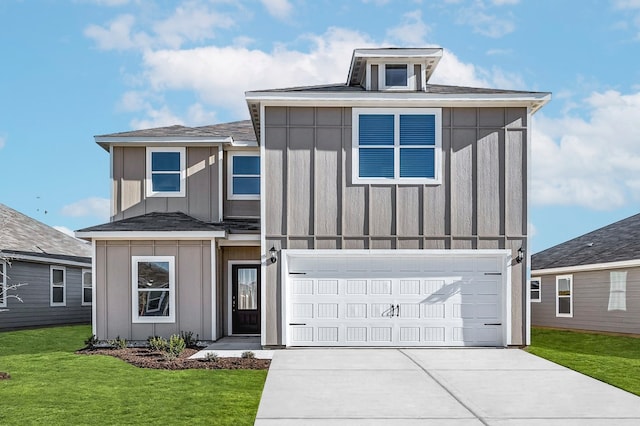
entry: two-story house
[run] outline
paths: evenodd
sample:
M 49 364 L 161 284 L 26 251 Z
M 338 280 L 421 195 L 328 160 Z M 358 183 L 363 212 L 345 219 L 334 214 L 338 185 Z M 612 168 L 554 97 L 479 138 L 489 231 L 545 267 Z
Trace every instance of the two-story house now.
M 548 93 L 433 85 L 428 82 L 442 56 L 442 49 L 355 49 L 346 84 L 246 92 L 246 99 L 252 120 L 194 128 L 177 126 L 96 136 L 96 142 L 110 153 L 112 184 L 112 222 L 76 232 L 94 243 L 94 331 L 99 340 L 120 336 L 133 340 L 190 330 L 212 341 L 226 335 L 260 334 L 263 346 L 505 346 L 526 344 L 529 319 L 527 281 L 527 205 L 531 116 L 551 98 Z

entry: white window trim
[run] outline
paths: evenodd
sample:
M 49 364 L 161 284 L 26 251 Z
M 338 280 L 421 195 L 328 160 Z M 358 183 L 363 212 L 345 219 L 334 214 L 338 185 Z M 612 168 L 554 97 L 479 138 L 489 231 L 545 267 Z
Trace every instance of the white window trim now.
M 352 183 L 357 184 L 411 184 L 438 185 L 441 183 L 442 167 L 442 110 L 439 108 L 352 108 Z M 394 115 L 394 159 L 394 174 L 397 176 L 393 178 L 373 178 L 359 177 L 359 121 L 358 116 L 364 114 Z M 435 133 L 434 158 L 434 178 L 399 178 L 400 158 L 399 152 L 400 148 L 399 139 L 400 127 L 399 116 L 408 114 L 421 115 L 427 114 L 435 115 Z M 405 146 L 409 148 L 413 146 Z
M 555 295 L 556 313 L 556 317 L 569 317 L 569 318 L 573 317 L 574 308 L 573 307 L 573 274 L 567 275 L 560 275 L 556 276 L 556 291 Z M 563 313 L 559 313 L 559 304 L 558 302 L 560 297 L 558 294 L 558 284 L 561 279 L 569 279 L 569 289 L 570 293 L 569 297 L 570 303 L 570 314 Z M 565 298 L 568 296 L 563 296 L 561 297 Z
M 175 260 L 174 256 L 132 256 L 132 261 L 131 265 L 132 275 L 131 287 L 132 295 L 132 323 L 175 323 L 176 306 L 175 299 Z M 138 288 L 137 284 L 138 278 L 138 264 L 141 262 L 167 262 L 169 265 L 169 317 L 151 317 L 139 316 L 138 311 Z
M 414 91 L 416 83 L 416 77 L 414 73 L 415 64 L 421 65 L 421 74 L 422 72 L 422 64 L 409 61 L 404 61 L 396 59 L 397 60 L 392 60 L 368 63 L 367 66 L 367 75 L 371 76 L 371 65 L 378 65 L 378 84 L 379 90 L 392 91 Z M 407 65 L 407 86 L 386 86 L 386 65 Z M 370 89 L 370 81 L 368 89 Z
M 532 277 L 529 282 L 534 282 L 535 280 L 538 284 L 538 298 L 536 299 L 535 300 L 531 294 L 533 290 L 533 289 L 530 285 L 530 301 L 534 303 L 540 303 L 542 298 L 541 292 L 542 288 L 541 284 L 543 280 L 539 277 Z
M 227 200 L 260 200 L 260 194 L 255 195 L 249 194 L 234 194 L 233 191 L 233 158 L 236 156 L 245 156 L 260 157 L 260 152 L 244 151 L 233 152 L 231 151 L 227 151 Z M 242 178 L 244 176 L 249 177 L 257 177 L 262 180 L 262 172 L 257 175 L 235 175 Z
M 0 301 L 0 307 L 4 307 L 3 308 L 7 306 L 7 296 L 6 291 L 7 287 L 6 283 L 7 281 L 6 277 L 7 271 L 7 263 L 4 261 L 0 261 L 0 265 L 2 265 L 2 271 L 0 274 L 0 295 L 2 298 Z
M 183 147 L 146 147 L 146 177 L 145 181 L 146 195 L 148 197 L 186 197 L 186 149 Z M 153 191 L 152 178 L 152 163 L 151 159 L 154 152 L 176 152 L 180 153 L 180 191 Z
M 66 299 L 67 301 L 66 292 L 66 267 L 60 266 L 51 265 L 50 268 L 50 306 L 53 307 L 66 306 Z M 63 274 L 63 281 L 62 286 L 54 286 L 57 287 L 63 287 L 63 302 L 53 302 L 53 291 L 54 287 L 53 278 L 53 274 L 54 270 L 62 270 Z
M 93 295 L 93 273 L 91 269 L 82 269 L 81 274 L 81 306 L 90 306 L 92 305 Z M 90 302 L 86 302 L 84 298 L 84 292 L 85 288 L 88 288 L 92 290 L 92 299 Z M 85 284 L 84 279 L 85 273 L 87 273 L 91 274 L 91 282 L 90 282 L 88 287 L 85 286 Z

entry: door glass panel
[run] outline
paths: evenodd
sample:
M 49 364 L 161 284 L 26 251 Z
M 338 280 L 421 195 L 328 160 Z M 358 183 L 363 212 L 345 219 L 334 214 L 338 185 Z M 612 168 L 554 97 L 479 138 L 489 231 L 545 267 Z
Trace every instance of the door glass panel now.
M 237 305 L 239 310 L 255 310 L 258 308 L 257 303 L 258 303 L 257 298 L 258 291 L 257 286 L 257 268 L 237 268 Z

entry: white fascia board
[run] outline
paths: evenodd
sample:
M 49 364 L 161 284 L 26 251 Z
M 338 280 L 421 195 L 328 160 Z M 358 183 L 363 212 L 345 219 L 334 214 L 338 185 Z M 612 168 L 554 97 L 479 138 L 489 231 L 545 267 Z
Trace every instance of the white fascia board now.
M 311 92 L 307 93 L 267 92 L 247 92 L 246 97 L 247 103 L 258 103 L 269 106 L 281 106 L 354 107 L 374 107 L 378 106 L 387 108 L 398 107 L 470 107 L 494 107 L 498 106 L 509 107 L 531 107 L 532 114 L 550 101 L 551 97 L 550 93 L 514 94 L 431 94 L 423 92 L 378 92 L 374 94 L 370 92 L 362 92 L 345 94 Z
M 53 264 L 57 265 L 74 266 L 89 268 L 93 267 L 92 266 L 92 262 L 82 262 L 49 257 L 42 257 L 35 255 L 30 255 L 9 253 L 5 253 L 5 256 L 9 257 L 12 260 L 24 261 L 31 262 Z
M 76 238 L 99 240 L 194 240 L 220 238 L 226 237 L 226 231 L 89 231 L 87 232 L 75 232 Z
M 530 275 L 553 275 L 573 273 L 605 270 L 627 268 L 636 267 L 640 267 L 640 259 L 635 259 L 631 260 L 583 265 L 561 267 L 544 269 L 532 270 Z
M 370 58 L 422 58 L 443 57 L 443 48 L 427 48 L 387 49 L 381 48 L 383 49 L 355 49 L 353 56 L 355 57 Z
M 208 146 L 218 144 L 234 144 L 233 137 L 218 137 L 214 138 L 206 137 L 101 137 L 94 137 L 95 142 L 106 150 L 113 146 L 199 146 Z

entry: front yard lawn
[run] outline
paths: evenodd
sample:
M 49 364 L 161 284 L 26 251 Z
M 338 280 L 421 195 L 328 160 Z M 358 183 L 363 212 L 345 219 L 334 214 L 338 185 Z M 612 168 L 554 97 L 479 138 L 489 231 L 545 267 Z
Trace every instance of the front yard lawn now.
M 250 425 L 254 422 L 267 373 L 267 370 L 187 370 L 173 371 L 136 368 L 114 357 L 77 355 L 73 352 L 83 347 L 83 341 L 92 334 L 90 326 L 69 326 L 10 332 L 0 332 L 0 371 L 8 372 L 12 378 L 0 381 L 0 425 L 44 424 L 51 425 L 92 424 L 107 425 L 165 424 Z
M 628 337 L 537 328 L 532 328 L 532 344 L 527 350 L 536 355 L 577 371 L 640 396 L 640 338 Z

